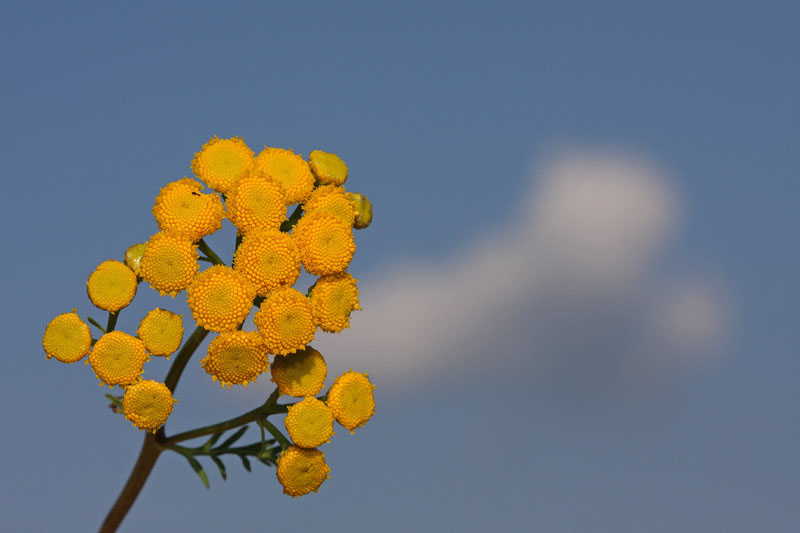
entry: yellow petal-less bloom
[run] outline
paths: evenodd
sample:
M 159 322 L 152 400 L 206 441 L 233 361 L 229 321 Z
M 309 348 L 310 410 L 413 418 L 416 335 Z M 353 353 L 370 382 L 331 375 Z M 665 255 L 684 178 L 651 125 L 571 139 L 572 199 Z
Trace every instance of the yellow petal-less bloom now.
M 327 375 L 327 367 L 323 356 L 313 348 L 308 345 L 305 349 L 289 354 L 275 357 L 271 370 L 272 378 L 279 390 L 280 394 L 298 397 L 313 396 L 319 393 L 323 386 Z
M 271 291 L 294 285 L 300 274 L 300 258 L 299 251 L 295 242 L 288 234 L 275 230 L 254 230 L 247 234 L 242 241 L 234 256 L 233 267 L 248 279 L 256 289 L 257 294 L 265 296 Z
M 124 264 L 128 266 L 138 277 L 140 274 L 140 264 L 146 247 L 146 243 L 138 243 L 131 246 L 126 250 L 124 258 Z
M 168 184 L 160 190 L 152 210 L 161 231 L 171 233 L 188 239 L 194 242 L 220 229 L 225 214 L 222 201 L 217 194 L 201 194 L 202 186 L 199 182 L 189 178 L 185 178 Z
M 315 189 L 303 205 L 303 209 L 308 213 L 316 211 L 325 211 L 332 214 L 341 220 L 346 226 L 350 227 L 354 225 L 356 214 L 356 209 L 343 188 L 330 185 L 324 185 Z
M 302 263 L 308 272 L 317 276 L 323 276 L 344 271 L 352 260 L 356 247 L 351 228 L 346 225 L 335 216 L 329 213 L 317 211 L 305 214 L 298 222 L 292 234 L 295 239 L 299 249 Z
M 136 293 L 138 283 L 135 272 L 123 263 L 115 260 L 107 260 L 100 264 L 90 276 L 87 282 L 87 291 L 90 299 L 96 307 L 111 312 L 116 312 L 130 304 Z
M 305 345 L 313 340 L 316 329 L 313 319 L 309 300 L 305 295 L 292 288 L 284 288 L 271 293 L 262 304 L 260 309 L 254 316 L 254 321 L 262 338 L 270 353 L 283 355 L 303 349 Z
M 375 407 L 373 392 L 374 386 L 370 383 L 366 374 L 358 373 L 351 370 L 338 377 L 330 388 L 327 398 L 327 403 L 332 409 L 338 423 L 353 433 L 355 429 L 365 424 L 374 413 Z
M 127 387 L 122 400 L 122 409 L 125 416 L 136 427 L 153 433 L 166 422 L 172 411 L 175 401 L 169 388 L 163 383 L 151 380 L 141 380 Z
M 48 323 L 42 341 L 44 350 L 48 359 L 54 357 L 59 361 L 65 363 L 73 363 L 78 361 L 88 354 L 91 347 L 91 333 L 88 325 L 79 318 L 74 309 L 73 312 L 60 314 Z
M 310 152 L 309 159 L 309 165 L 318 182 L 321 184 L 342 185 L 348 177 L 348 169 L 344 161 L 335 154 L 325 152 L 318 150 Z
M 286 204 L 289 205 L 302 202 L 307 198 L 314 188 L 314 177 L 307 162 L 299 155 L 290 150 L 269 147 L 265 147 L 263 151 L 256 156 L 255 162 L 258 169 L 281 185 L 286 195 Z
M 233 383 L 246 386 L 250 381 L 255 381 L 258 376 L 269 369 L 268 354 L 258 332 L 230 331 L 222 333 L 210 343 L 207 355 L 201 362 L 202 367 L 215 381 L 219 380 L 221 385 L 230 387 Z
M 156 356 L 168 356 L 173 353 L 180 347 L 184 332 L 183 327 L 182 316 L 167 310 L 157 308 L 148 312 L 138 325 L 137 334 L 143 342 L 147 351 Z
M 337 333 L 349 327 L 350 315 L 352 311 L 360 309 L 359 300 L 359 292 L 357 288 L 356 281 L 348 272 L 321 277 L 314 285 L 310 295 L 311 306 L 315 322 L 323 331 Z
M 285 425 L 291 439 L 295 445 L 304 448 L 315 448 L 329 441 L 334 433 L 333 428 L 334 417 L 332 409 L 323 402 L 313 397 L 306 397 L 301 401 L 288 408 L 288 413 L 285 419 Z
M 353 226 L 356 230 L 364 229 L 371 224 L 373 216 L 373 209 L 371 201 L 363 194 L 350 192 L 346 195 L 351 202 L 355 210 L 356 214 L 355 220 Z
M 306 449 L 295 446 L 291 446 L 280 455 L 277 462 L 277 477 L 283 488 L 283 493 L 294 497 L 301 496 L 312 492 L 316 492 L 324 481 L 329 478 L 330 469 L 325 461 L 323 452 L 315 449 Z
M 225 194 L 236 182 L 240 178 L 252 170 L 254 163 L 253 157 L 254 153 L 240 138 L 220 139 L 215 135 L 202 148 L 200 152 L 196 153 L 191 165 L 195 175 L 206 183 L 210 188 Z
M 187 290 L 187 301 L 196 323 L 206 329 L 219 332 L 236 329 L 239 324 L 243 322 L 249 313 L 252 306 L 252 302 L 256 295 L 255 290 L 243 275 L 229 267 L 220 265 L 215 265 L 198 274 Z
M 162 295 L 167 294 L 174 296 L 180 291 L 186 289 L 193 279 L 199 268 L 197 246 L 187 239 L 164 233 L 158 233 L 149 238 L 140 266 L 140 276 Z
M 240 233 L 244 234 L 256 228 L 271 229 L 277 230 L 286 218 L 286 196 L 282 187 L 279 183 L 257 172 L 242 177 L 232 189 L 226 199 L 229 220 L 236 226 Z
M 89 355 L 89 361 L 98 378 L 110 386 L 118 385 L 125 386 L 135 382 L 143 372 L 143 365 L 148 359 L 145 347 L 141 340 L 121 331 L 113 331 L 103 335 L 95 344 Z

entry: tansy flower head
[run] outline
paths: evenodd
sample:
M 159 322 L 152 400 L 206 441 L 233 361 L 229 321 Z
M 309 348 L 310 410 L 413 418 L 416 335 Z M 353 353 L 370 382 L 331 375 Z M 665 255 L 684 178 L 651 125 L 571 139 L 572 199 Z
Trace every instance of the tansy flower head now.
M 200 152 L 196 153 L 191 165 L 193 173 L 211 188 L 224 194 L 235 184 L 236 180 L 248 173 L 253 167 L 254 163 L 253 158 L 254 153 L 240 138 L 220 139 L 215 135 L 202 148 Z
M 374 387 L 369 381 L 366 374 L 358 373 L 351 370 L 338 377 L 330 388 L 327 398 L 327 403 L 332 409 L 337 422 L 351 431 L 365 424 L 374 413 L 375 405 L 373 394 Z
M 119 261 L 107 260 L 100 264 L 90 276 L 87 282 L 87 291 L 90 299 L 96 307 L 111 312 L 115 312 L 127 306 L 135 296 L 138 282 L 135 273 L 127 266 Z
M 215 265 L 198 274 L 187 290 L 187 301 L 196 323 L 206 329 L 219 332 L 235 329 L 247 316 L 252 306 L 252 302 L 256 295 L 255 290 L 245 277 L 238 272 L 227 266 Z
M 110 386 L 119 385 L 123 386 L 129 385 L 138 380 L 143 371 L 143 365 L 148 358 L 143 341 L 121 331 L 113 331 L 103 335 L 95 344 L 89 355 L 89 361 L 98 378 Z
M 327 367 L 324 359 L 318 351 L 308 345 L 305 349 L 289 354 L 275 357 L 271 371 L 273 380 L 276 384 L 281 394 L 298 397 L 313 396 L 320 392 L 327 376 Z
M 359 309 L 359 292 L 356 285 L 356 280 L 347 272 L 321 277 L 314 285 L 310 295 L 311 306 L 315 322 L 322 330 L 329 332 L 339 332 L 349 327 L 350 315 L 352 311 Z
M 254 230 L 244 237 L 234 256 L 234 268 L 249 280 L 256 289 L 257 294 L 265 297 L 269 291 L 294 285 L 300 274 L 300 260 L 299 251 L 295 242 L 288 234 L 275 230 Z
M 344 161 L 335 154 L 328 153 L 318 150 L 310 152 L 309 159 L 309 165 L 317 181 L 321 184 L 343 185 L 348 175 L 348 169 Z
M 351 229 L 334 215 L 323 211 L 318 211 L 305 214 L 298 222 L 293 232 L 294 237 L 299 248 L 301 260 L 307 271 L 315 276 L 323 276 L 344 271 L 352 259 L 356 248 Z
M 315 449 L 306 449 L 295 446 L 291 446 L 280 455 L 277 462 L 277 477 L 283 488 L 283 493 L 293 497 L 305 495 L 311 492 L 316 492 L 324 481 L 329 478 L 330 469 L 325 461 L 323 452 Z
M 176 351 L 180 346 L 183 336 L 183 328 L 182 317 L 170 311 L 157 308 L 148 312 L 138 326 L 137 333 L 147 349 L 151 354 L 159 356 L 168 356 Z
M 307 162 L 299 155 L 290 150 L 277 148 L 265 147 L 263 151 L 256 156 L 255 161 L 258 169 L 282 186 L 286 195 L 286 204 L 289 205 L 301 202 L 306 199 L 314 188 L 314 178 Z
M 177 292 L 186 288 L 192 281 L 199 268 L 197 248 L 192 242 L 186 239 L 163 233 L 158 233 L 149 238 L 140 266 L 140 275 L 145 281 L 149 282 L 152 288 L 159 291 L 162 295 L 167 294 L 174 296 Z
M 75 311 L 61 314 L 48 323 L 42 341 L 44 350 L 48 359 L 53 357 L 64 363 L 73 363 L 83 358 L 89 351 L 91 347 L 91 333 L 88 325 L 80 319 Z
M 226 199 L 229 220 L 236 226 L 240 233 L 244 234 L 256 228 L 271 229 L 277 230 L 286 218 L 286 197 L 282 187 L 279 183 L 257 172 L 242 177 L 232 189 Z
M 303 205 L 303 209 L 308 213 L 316 211 L 324 211 L 332 214 L 341 220 L 345 225 L 349 227 L 353 226 L 355 220 L 356 212 L 354 205 L 348 198 L 344 189 L 333 185 L 324 185 L 315 189 Z
M 315 448 L 329 441 L 333 433 L 333 426 L 334 418 L 333 411 L 323 402 L 313 397 L 306 397 L 302 401 L 288 408 L 288 413 L 285 419 L 285 425 L 290 437 L 295 445 L 304 448 Z
M 161 231 L 171 233 L 188 239 L 194 242 L 220 229 L 224 213 L 224 208 L 220 197 L 215 194 L 201 194 L 202 186 L 199 182 L 188 178 L 183 179 L 170 183 L 161 189 L 156 199 L 152 212 Z
M 250 381 L 255 381 L 258 376 L 269 369 L 267 350 L 257 332 L 231 331 L 222 333 L 210 343 L 207 356 L 201 360 L 201 365 L 206 372 L 211 375 L 214 381 L 219 380 L 223 386 L 235 384 L 246 386 Z
M 134 271 L 137 276 L 140 275 L 140 264 L 146 247 L 146 243 L 138 243 L 131 246 L 126 250 L 124 258 L 124 264 Z
M 306 344 L 312 341 L 316 330 L 308 298 L 294 288 L 284 288 L 271 293 L 262 304 L 260 309 L 254 316 L 254 321 L 262 338 L 270 353 L 279 354 L 288 354 L 304 348 Z
M 363 229 L 367 227 L 371 224 L 373 215 L 373 209 L 372 204 L 368 198 L 363 194 L 350 192 L 346 195 L 351 202 L 355 210 L 356 214 L 355 220 L 353 226 L 356 229 Z
M 156 430 L 164 424 L 171 413 L 175 402 L 169 388 L 163 383 L 151 380 L 141 380 L 127 387 L 122 400 L 122 409 L 125 416 L 135 427 L 155 433 Z

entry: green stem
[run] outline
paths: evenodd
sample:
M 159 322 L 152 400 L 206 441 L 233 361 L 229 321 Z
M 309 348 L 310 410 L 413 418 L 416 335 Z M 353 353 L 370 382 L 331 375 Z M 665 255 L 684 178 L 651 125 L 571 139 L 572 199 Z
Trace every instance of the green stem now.
M 213 250 L 209 246 L 203 239 L 199 239 L 198 246 L 201 251 L 216 265 L 226 265 Z
M 275 439 L 280 443 L 282 450 L 288 449 L 291 445 L 289 441 L 283 434 L 279 429 L 272 424 L 265 418 L 260 422 Z
M 297 223 L 301 217 L 303 212 L 302 208 L 299 204 L 292 213 L 289 218 L 282 223 L 280 227 L 280 231 L 284 232 L 288 232 L 292 230 Z
M 198 346 L 199 346 L 210 331 L 198 326 L 184 344 L 174 361 L 164 381 L 168 388 L 174 393 L 176 387 L 181 375 L 189 360 Z
M 101 332 L 106 333 L 106 329 L 102 327 L 102 325 L 93 318 L 89 316 L 87 316 L 87 318 L 90 324 L 91 324 L 101 331 Z
M 108 315 L 107 325 L 105 329 L 106 334 L 108 332 L 114 331 L 117 321 L 120 310 L 116 312 L 109 312 Z

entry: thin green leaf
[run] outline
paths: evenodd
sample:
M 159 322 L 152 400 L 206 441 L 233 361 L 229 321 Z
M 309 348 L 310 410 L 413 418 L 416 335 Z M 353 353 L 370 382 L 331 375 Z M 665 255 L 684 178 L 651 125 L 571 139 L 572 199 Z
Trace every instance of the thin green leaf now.
M 239 456 L 245 469 L 249 472 L 251 472 L 251 464 L 247 456 L 245 455 L 241 455 Z
M 89 322 L 91 324 L 105 334 L 106 330 L 100 323 L 90 316 L 87 315 L 87 319 Z
M 221 444 L 220 447 L 224 449 L 227 448 L 234 443 L 246 432 L 249 427 L 247 425 L 242 427 L 238 430 Z
M 216 456 L 211 454 L 211 458 L 217 466 L 219 468 L 222 479 L 225 480 L 227 479 L 226 469 L 224 463 Z
M 224 432 L 220 432 L 213 435 L 204 443 L 203 447 L 203 451 L 208 452 L 213 446 L 221 436 Z
M 207 489 L 209 489 L 210 485 L 208 477 L 199 461 L 190 455 L 184 455 L 192 468 L 197 474 Z

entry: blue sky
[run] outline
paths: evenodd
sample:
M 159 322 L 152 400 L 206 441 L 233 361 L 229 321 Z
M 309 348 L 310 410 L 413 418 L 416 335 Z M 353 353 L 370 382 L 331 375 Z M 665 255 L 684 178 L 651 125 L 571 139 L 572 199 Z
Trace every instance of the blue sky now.
M 339 153 L 351 167 L 347 188 L 367 193 L 376 205 L 374 226 L 357 234 L 358 251 L 350 270 L 360 278 L 363 308 L 348 333 L 318 341 L 333 370 L 353 366 L 370 373 L 378 388 L 376 417 L 352 437 L 341 429 L 325 450 L 333 474 L 317 494 L 292 500 L 282 495 L 272 469 L 248 474 L 231 462 L 226 483 L 209 469 L 212 488 L 207 492 L 180 457 L 164 454 L 121 531 L 207 531 L 220 528 L 349 531 L 483 531 L 797 531 L 800 527 L 798 350 L 800 110 L 798 102 L 800 9 L 789 3 L 348 3 L 183 3 L 122 5 L 8 2 L 0 4 L 0 155 L 9 192 L 3 213 L 3 326 L 8 370 L 0 376 L 4 394 L 0 515 L 9 531 L 86 531 L 98 526 L 132 466 L 142 436 L 110 411 L 88 367 L 46 361 L 40 346 L 44 326 L 54 315 L 74 308 L 93 315 L 84 282 L 96 265 L 156 231 L 150 210 L 159 186 L 190 173 L 190 158 L 211 135 L 241 135 L 256 151 L 264 145 Z M 221 391 L 195 363 L 189 367 L 178 390 L 179 406 L 168 426 L 172 432 L 232 416 L 261 402 L 268 385 Z M 133 306 L 120 315 L 120 328 L 133 332 L 141 316 L 156 305 L 181 311 L 185 305 L 142 289 Z M 229 226 L 211 239 L 219 254 L 229 257 L 233 241 Z M 152 361 L 146 376 L 164 377 L 166 362 Z

